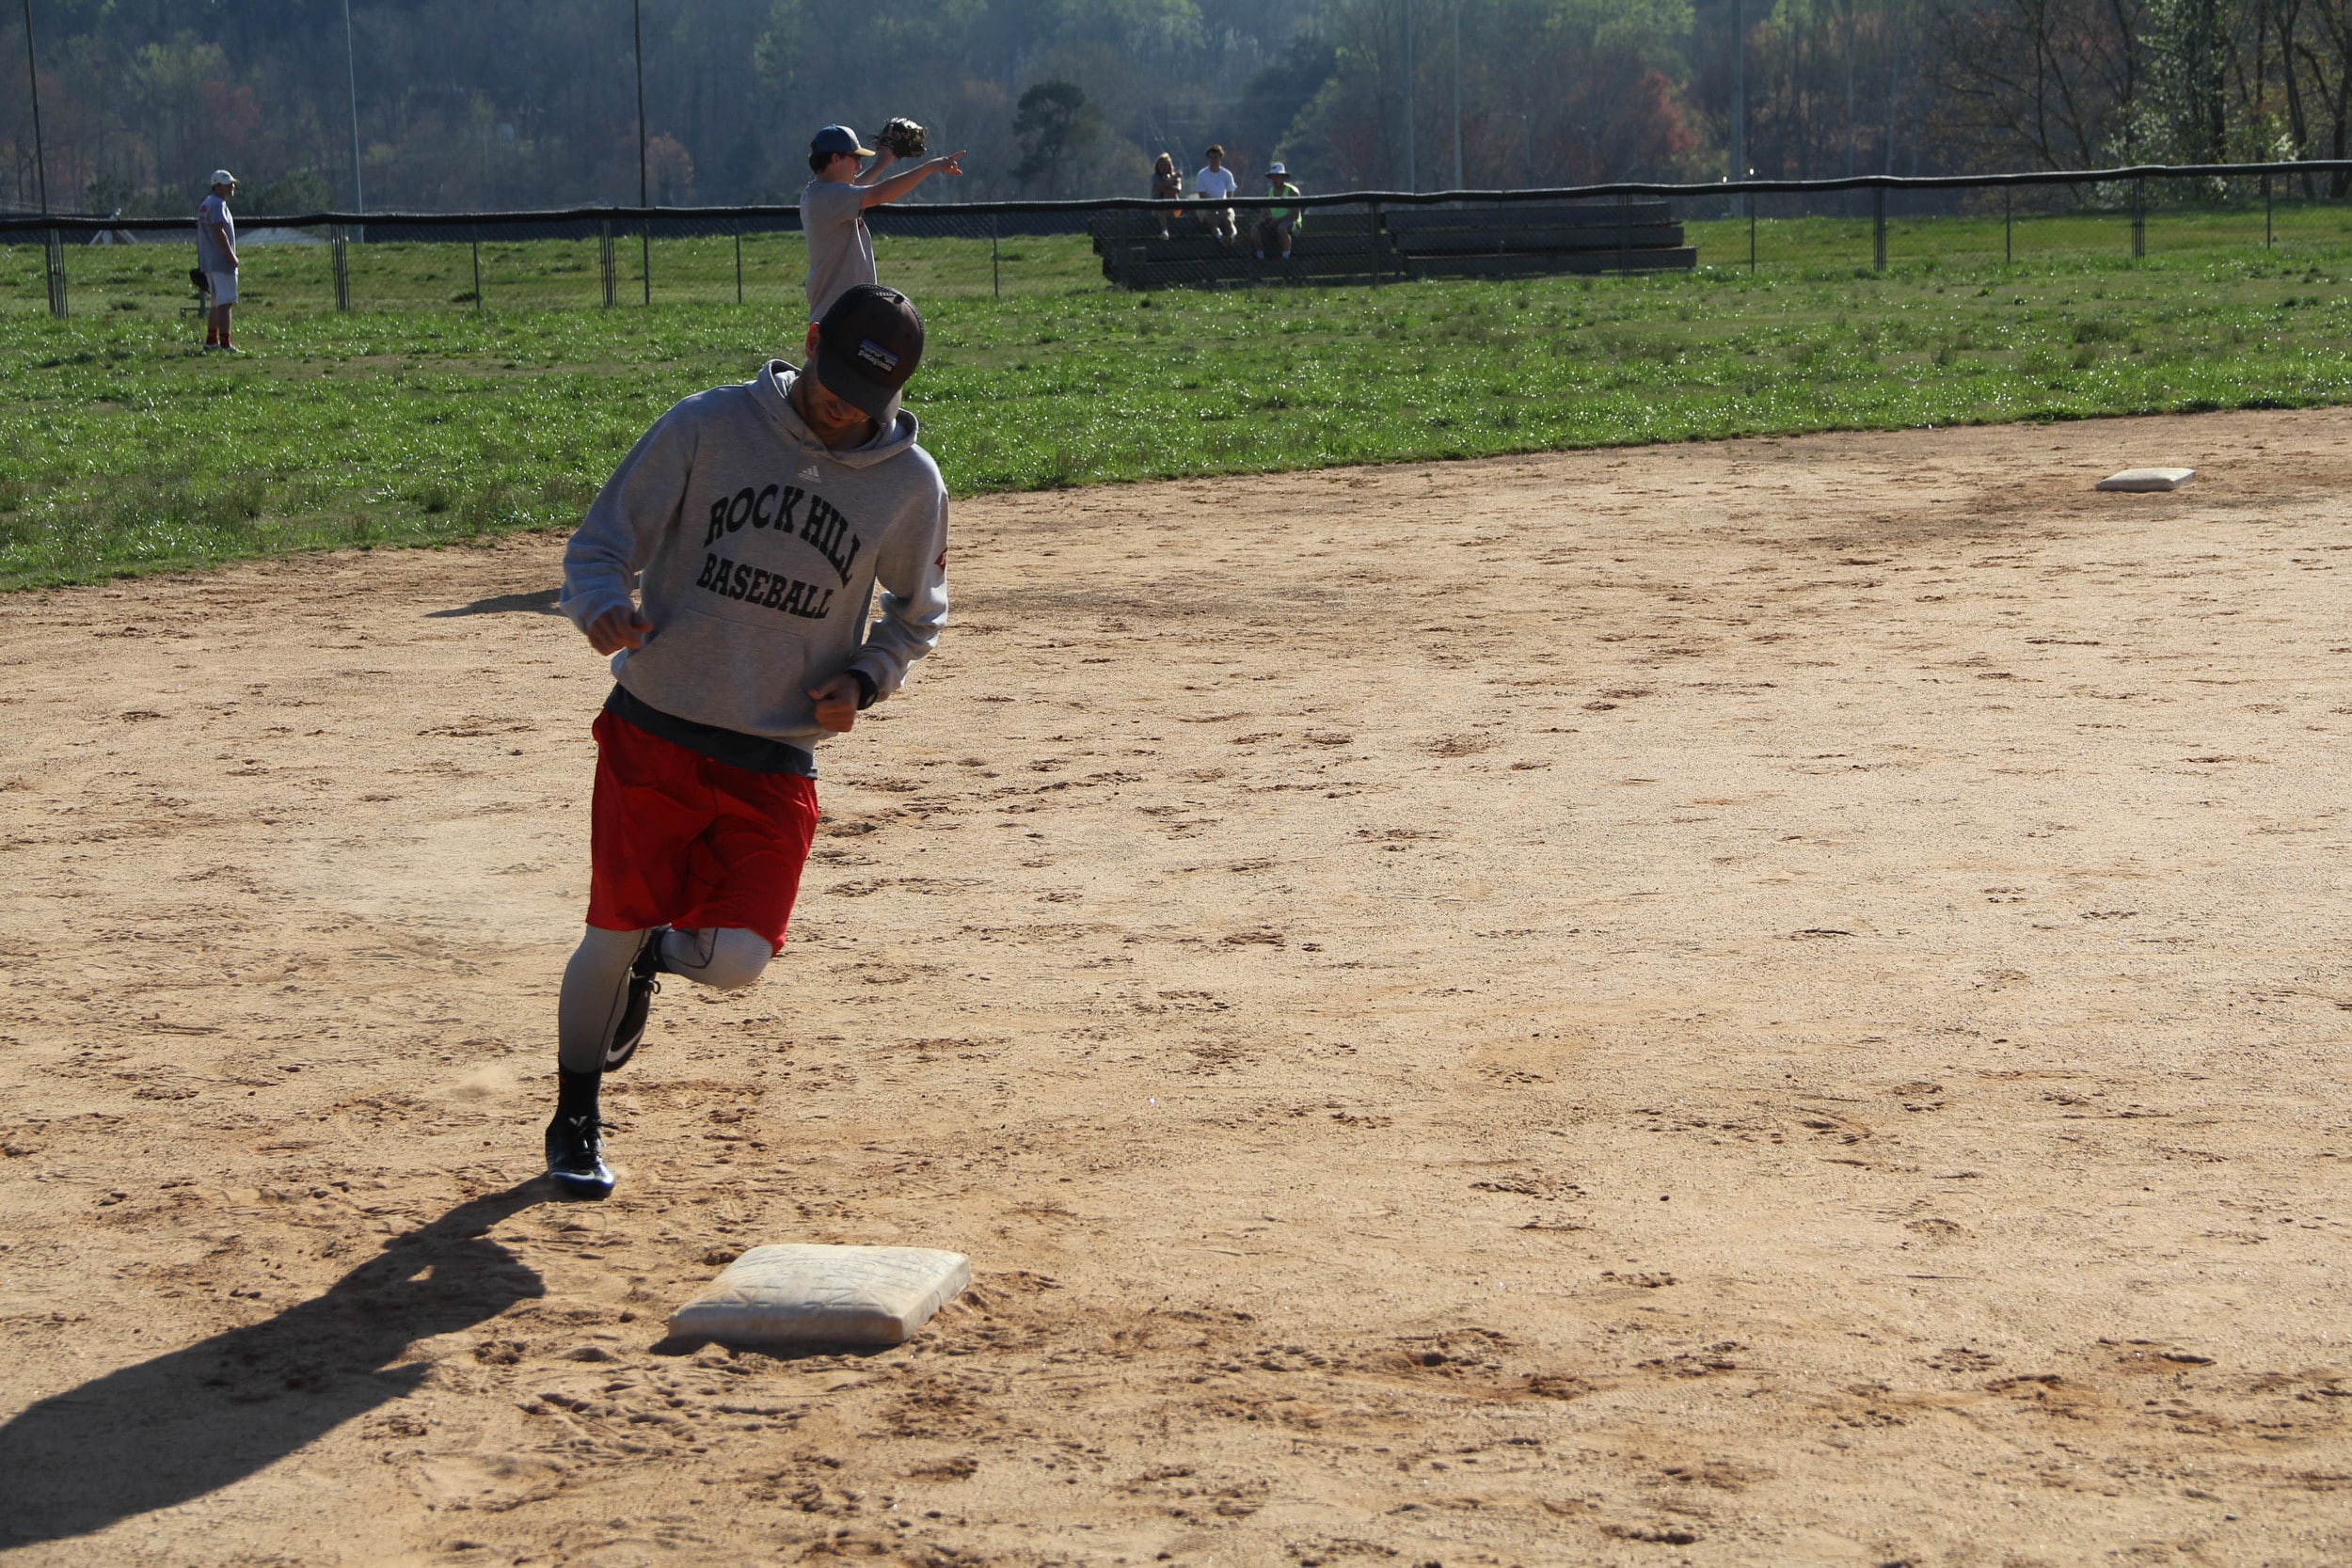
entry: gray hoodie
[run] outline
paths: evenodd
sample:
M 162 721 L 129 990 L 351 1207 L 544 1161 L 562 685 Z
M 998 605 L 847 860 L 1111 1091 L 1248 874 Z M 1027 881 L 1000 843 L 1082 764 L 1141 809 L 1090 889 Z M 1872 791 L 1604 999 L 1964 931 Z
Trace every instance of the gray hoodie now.
M 934 648 L 946 613 L 946 494 L 936 463 L 916 444 L 917 421 L 906 411 L 863 448 L 830 451 L 806 426 L 787 398 L 796 369 L 779 359 L 750 381 L 687 397 L 651 426 L 604 485 L 566 548 L 562 610 L 583 630 L 608 610 L 631 609 L 633 581 L 652 631 L 640 650 L 616 653 L 611 665 L 618 684 L 642 703 L 675 719 L 807 748 L 822 737 L 806 689 L 850 670 L 863 671 L 882 698 L 897 690 L 910 663 Z M 867 626 L 877 585 L 882 613 Z

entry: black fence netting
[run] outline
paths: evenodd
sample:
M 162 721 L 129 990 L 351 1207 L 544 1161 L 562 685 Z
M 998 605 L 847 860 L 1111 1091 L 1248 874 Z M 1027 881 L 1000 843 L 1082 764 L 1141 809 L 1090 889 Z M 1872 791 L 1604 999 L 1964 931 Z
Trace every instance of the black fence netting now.
M 2312 250 L 2352 247 L 2352 160 L 1935 177 L 1872 176 L 1690 184 L 1638 182 L 1552 189 L 1234 198 L 1213 205 L 1137 199 L 881 205 L 866 214 L 883 277 L 918 297 L 1006 297 L 1078 289 L 1378 284 L 1431 277 L 1502 277 L 1616 271 L 2019 263 L 2265 247 Z M 807 256 L 796 208 L 777 206 L 440 214 L 311 214 L 239 218 L 239 304 L 285 309 L 557 309 L 673 303 L 801 308 Z M 52 313 L 200 308 L 190 219 L 0 213 L 0 309 L 46 309 Z

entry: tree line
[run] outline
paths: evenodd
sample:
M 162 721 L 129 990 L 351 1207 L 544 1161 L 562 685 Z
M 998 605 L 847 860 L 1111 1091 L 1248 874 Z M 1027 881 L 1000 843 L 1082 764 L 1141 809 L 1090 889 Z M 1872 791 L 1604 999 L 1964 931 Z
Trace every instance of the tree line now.
M 636 38 L 642 25 L 646 194 L 660 204 L 791 201 L 804 180 L 807 135 L 836 119 L 871 133 L 895 113 L 925 121 L 939 150 L 968 148 L 969 178 L 925 186 L 926 200 L 1140 193 L 1161 150 L 1189 171 L 1216 140 L 1248 179 L 1279 156 L 1309 188 L 1550 185 L 1625 178 L 1813 177 L 2352 155 L 2352 0 L 914 0 L 855 14 L 804 0 L 32 0 L 34 76 L 20 9 L 10 6 L 0 38 L 15 77 L 0 96 L 0 203 L 29 210 L 39 198 L 31 86 L 37 81 L 48 198 L 57 210 L 177 214 L 190 208 L 215 165 L 238 173 L 246 210 L 388 209 L 454 210 L 636 201 L 640 178 Z

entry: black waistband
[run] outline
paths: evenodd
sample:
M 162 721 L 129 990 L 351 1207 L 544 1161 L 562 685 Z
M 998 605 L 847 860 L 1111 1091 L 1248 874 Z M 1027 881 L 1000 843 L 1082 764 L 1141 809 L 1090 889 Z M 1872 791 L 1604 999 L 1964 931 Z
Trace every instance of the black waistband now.
M 605 711 L 639 728 L 709 759 L 753 772 L 817 777 L 813 752 L 782 741 L 688 721 L 653 708 L 616 683 L 604 706 Z

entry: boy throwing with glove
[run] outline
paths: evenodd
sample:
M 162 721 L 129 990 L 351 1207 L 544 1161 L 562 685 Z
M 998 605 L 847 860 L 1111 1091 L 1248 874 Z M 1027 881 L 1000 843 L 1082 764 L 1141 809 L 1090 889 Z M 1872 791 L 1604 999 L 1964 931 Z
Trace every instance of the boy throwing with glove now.
M 866 209 L 895 201 L 937 171 L 961 178 L 962 151 L 927 160 L 884 179 L 882 172 L 896 161 L 920 159 L 928 143 L 925 128 L 909 119 L 893 119 L 879 138 L 883 146 L 879 161 L 861 174 L 860 159 L 876 156 L 848 126 L 834 124 L 821 129 L 812 140 L 809 162 L 814 177 L 802 193 L 799 209 L 809 261 L 805 284 L 811 323 L 820 320 L 840 292 L 854 285 L 878 281 L 870 232 L 862 215 Z
M 897 690 L 910 663 L 933 648 L 946 616 L 946 492 L 898 397 L 923 354 L 924 323 L 902 293 L 868 283 L 849 288 L 807 332 L 803 367 L 772 360 L 753 380 L 688 397 L 653 424 L 605 484 L 566 549 L 562 609 L 612 667 L 616 684 L 593 727 L 599 750 L 592 814 L 592 881 L 584 937 L 564 973 L 558 1007 L 559 1092 L 546 1138 L 548 1176 L 569 1196 L 603 1197 L 614 1182 L 603 1157 L 598 1096 L 601 1075 L 623 1066 L 637 1049 L 662 974 L 730 990 L 754 983 L 781 946 L 818 818 L 813 747 L 829 733 L 849 733 L 858 712 Z

